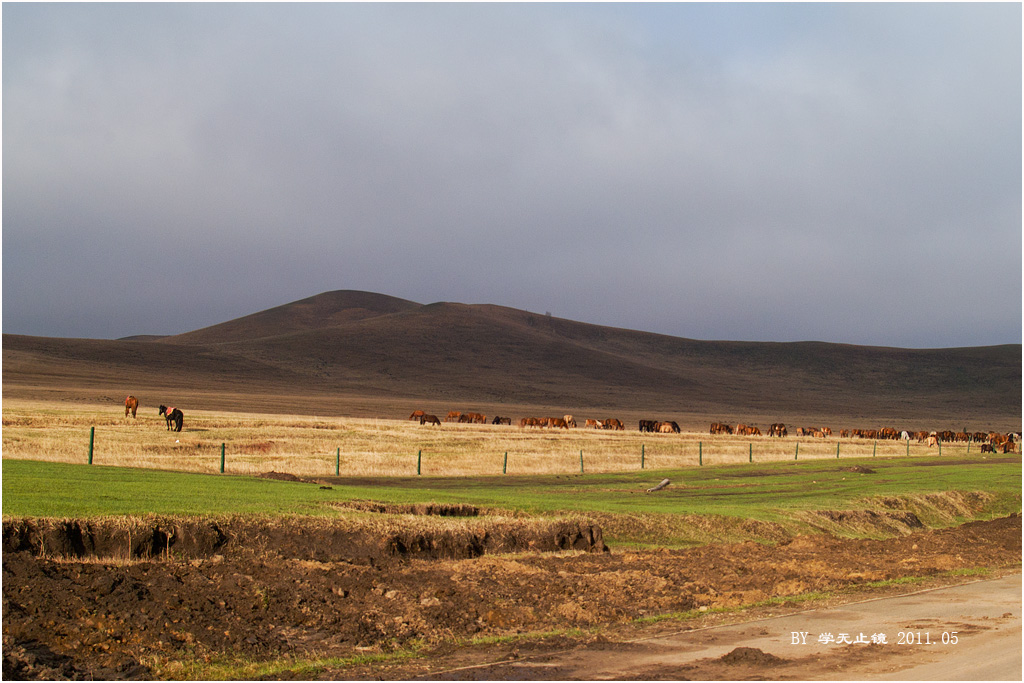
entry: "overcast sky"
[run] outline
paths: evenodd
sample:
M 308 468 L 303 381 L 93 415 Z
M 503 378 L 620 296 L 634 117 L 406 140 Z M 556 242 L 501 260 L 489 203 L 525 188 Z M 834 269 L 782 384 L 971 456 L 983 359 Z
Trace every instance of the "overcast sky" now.
M 95 4 L 3 3 L 3 332 L 35 335 L 100 338 L 185 332 L 330 290 L 360 288 L 421 302 L 494 303 L 589 322 L 701 339 L 776 341 L 816 340 L 903 347 L 947 347 L 1022 342 L 1022 14 L 1021 4 Z

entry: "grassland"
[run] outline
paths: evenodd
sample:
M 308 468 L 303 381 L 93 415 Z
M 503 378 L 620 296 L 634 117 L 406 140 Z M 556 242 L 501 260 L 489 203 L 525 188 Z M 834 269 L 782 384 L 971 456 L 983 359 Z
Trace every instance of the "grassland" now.
M 141 413 L 135 420 L 104 407 L 5 400 L 3 408 L 3 513 L 8 516 L 83 517 L 114 515 L 339 515 L 337 503 L 356 499 L 395 503 L 460 503 L 530 515 L 587 514 L 600 522 L 611 540 L 642 545 L 684 545 L 709 540 L 754 537 L 767 532 L 723 520 L 749 520 L 784 525 L 794 532 L 822 526 L 823 519 L 809 517 L 814 511 L 884 509 L 882 500 L 897 498 L 929 526 L 943 526 L 1020 511 L 1021 457 L 984 455 L 961 444 L 939 451 L 905 443 L 819 439 L 727 437 L 693 433 L 649 434 L 578 429 L 553 431 L 502 426 L 445 424 L 434 428 L 403 420 L 304 417 L 191 411 L 182 433 L 168 432 L 161 417 Z M 300 476 L 305 482 L 283 481 L 255 476 L 274 472 Z M 670 487 L 651 495 L 645 491 L 667 477 Z M 88 465 L 90 431 L 94 426 L 93 465 Z M 703 537 L 701 527 L 715 528 L 716 537 Z M 698 521 L 700 517 L 715 517 L 714 525 Z M 857 532 L 854 524 L 834 533 Z M 223 443 L 225 472 L 219 474 Z
M 1001 458 L 950 463 L 934 457 L 734 465 L 579 475 L 517 475 L 478 477 L 332 477 L 318 480 L 323 485 L 249 477 L 7 459 L 3 466 L 4 516 L 75 518 L 115 515 L 202 515 L 337 516 L 345 513 L 336 504 L 353 500 L 371 500 L 389 503 L 431 502 L 468 504 L 512 514 L 547 516 L 581 514 L 600 521 L 610 542 L 646 545 L 679 546 L 714 540 L 769 537 L 771 529 L 751 525 L 752 521 L 781 525 L 793 533 L 823 527 L 828 521 L 817 515 L 820 510 L 889 510 L 894 500 L 932 527 L 942 527 L 973 519 L 994 517 L 1020 511 L 1021 461 Z M 835 528 L 836 534 L 873 535 L 880 529 L 848 522 Z M 653 495 L 645 490 L 665 477 L 674 483 Z
M 70 463 L 88 463 L 91 429 L 95 428 L 92 463 L 99 465 L 213 473 L 220 471 L 222 447 L 226 473 L 251 475 L 274 471 L 309 477 L 325 476 L 388 477 L 416 475 L 457 476 L 575 474 L 584 473 L 601 473 L 672 469 L 731 464 L 848 459 L 869 457 L 978 456 L 978 445 L 954 444 L 930 449 L 923 444 L 886 441 L 715 436 L 706 433 L 656 434 L 638 432 L 634 426 L 622 432 L 582 429 L 560 430 L 446 423 L 439 427 L 422 426 L 413 421 L 364 418 L 310 417 L 189 410 L 182 433 L 167 432 L 163 418 L 143 410 L 135 420 L 123 417 L 123 409 L 99 404 L 87 405 L 5 400 L 3 406 L 3 457 Z

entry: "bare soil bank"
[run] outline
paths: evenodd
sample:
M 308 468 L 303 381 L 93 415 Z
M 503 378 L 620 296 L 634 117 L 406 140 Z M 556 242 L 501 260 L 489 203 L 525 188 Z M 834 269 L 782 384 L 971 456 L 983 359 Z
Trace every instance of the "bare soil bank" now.
M 627 627 L 638 618 L 692 610 L 738 607 L 814 591 L 835 591 L 876 581 L 984 567 L 1020 567 L 1022 523 L 1017 515 L 940 530 L 925 530 L 885 540 L 850 540 L 821 535 L 782 539 L 776 546 L 751 542 L 643 552 L 525 552 L 448 557 L 441 553 L 403 553 L 382 539 L 374 547 L 389 549 L 378 563 L 356 552 L 310 550 L 343 547 L 314 523 L 297 519 L 276 523 L 274 535 L 258 525 L 220 528 L 232 541 L 195 545 L 196 558 L 121 560 L 40 556 L 38 540 L 62 533 L 52 522 L 10 521 L 4 525 L 3 584 L 4 678 L 59 679 L 181 677 L 183 670 L 175 662 L 200 660 L 346 657 L 418 646 L 426 658 L 334 668 L 279 670 L 271 677 L 368 678 L 405 679 L 480 658 L 480 651 L 456 645 L 467 638 L 580 628 L 606 632 Z M 173 527 L 184 535 L 221 538 L 200 521 Z M 68 539 L 97 528 L 94 523 L 68 522 Z M 528 641 L 487 647 L 511 650 Z M 579 537 L 597 532 L 573 524 Z M 571 644 L 574 636 L 562 635 L 556 641 Z M 113 535 L 114 550 L 126 539 Z M 168 529 L 175 525 L 165 522 L 148 525 Z M 592 548 L 604 546 L 591 536 Z
M 489 520 L 484 524 L 439 527 L 431 524 L 403 524 L 343 519 L 290 520 L 238 518 L 229 520 L 107 518 L 91 520 L 5 520 L 3 524 L 3 553 L 28 552 L 37 556 L 65 559 L 100 558 L 111 560 L 181 560 L 250 553 L 254 550 L 286 559 L 361 564 L 376 566 L 407 559 L 466 559 L 492 554 L 570 550 L 600 552 L 609 550 L 603 541 L 601 527 L 579 521 Z M 420 514 L 443 515 L 450 508 L 463 513 L 463 506 L 432 506 Z

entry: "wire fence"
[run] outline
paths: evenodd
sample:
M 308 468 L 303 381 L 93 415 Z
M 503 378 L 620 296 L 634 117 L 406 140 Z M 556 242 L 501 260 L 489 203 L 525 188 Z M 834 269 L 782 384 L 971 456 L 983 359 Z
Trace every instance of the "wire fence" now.
M 931 446 L 911 441 L 713 436 L 690 433 L 668 435 L 557 433 L 525 436 L 514 428 L 480 439 L 467 429 L 464 438 L 420 439 L 407 432 L 401 440 L 384 435 L 369 445 L 366 438 L 341 433 L 333 444 L 330 435 L 311 440 L 253 438 L 251 434 L 229 440 L 175 438 L 173 445 L 167 437 L 134 440 L 121 429 L 91 427 L 87 433 L 80 432 L 79 443 L 45 428 L 23 428 L 17 436 L 5 434 L 4 457 L 208 473 L 245 474 L 285 473 L 306 477 L 476 476 L 610 473 L 637 470 L 670 470 L 697 467 L 793 461 L 798 462 L 869 458 L 918 457 L 984 457 L 980 442 L 941 443 Z
M 132 419 L 106 406 L 66 406 L 54 403 L 5 401 L 3 406 L 2 457 L 61 462 L 180 471 L 250 475 L 286 473 L 305 478 L 355 477 L 571 475 L 765 463 L 902 457 L 985 458 L 979 442 L 945 442 L 933 446 L 917 441 L 872 440 L 845 436 L 746 436 L 690 431 L 666 433 L 578 428 L 555 429 L 504 425 L 444 423 L 440 426 L 420 425 L 418 420 L 227 413 L 216 411 L 187 411 L 182 432 L 169 431 L 165 420 L 151 411 Z

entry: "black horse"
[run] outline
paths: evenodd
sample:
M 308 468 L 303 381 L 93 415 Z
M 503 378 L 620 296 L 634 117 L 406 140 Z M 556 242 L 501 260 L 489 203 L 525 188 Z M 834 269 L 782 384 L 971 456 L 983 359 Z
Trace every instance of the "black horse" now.
M 169 408 L 163 405 L 159 405 L 159 414 L 165 417 L 168 430 L 172 431 L 181 432 L 183 423 L 183 412 L 176 408 Z

